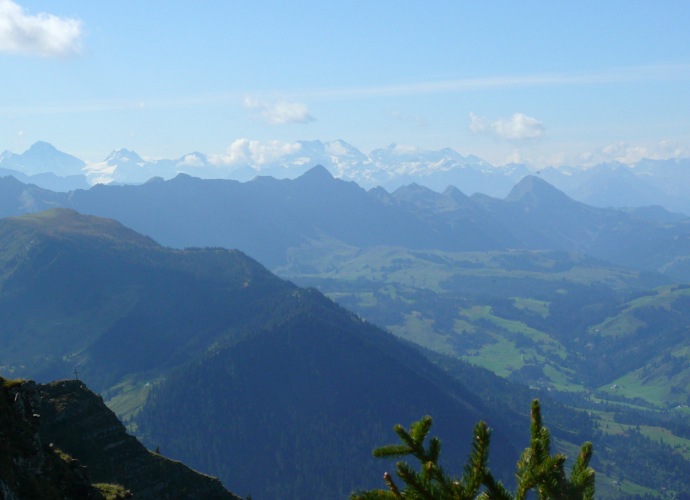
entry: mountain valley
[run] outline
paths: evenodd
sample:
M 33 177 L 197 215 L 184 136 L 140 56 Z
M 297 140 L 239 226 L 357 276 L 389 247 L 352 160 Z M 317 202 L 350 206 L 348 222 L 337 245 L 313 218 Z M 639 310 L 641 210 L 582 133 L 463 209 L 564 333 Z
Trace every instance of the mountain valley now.
M 523 178 L 504 199 L 466 195 L 452 187 L 440 194 L 415 184 L 389 193 L 333 178 L 325 168 L 314 168 L 295 180 L 260 178 L 247 182 L 196 179 L 185 175 L 135 186 L 101 186 L 64 193 L 40 189 L 8 177 L 0 179 L 1 206 L 0 245 L 1 372 L 4 376 L 34 378 L 42 382 L 71 377 L 75 369 L 145 444 L 219 478 L 233 491 L 262 498 L 331 495 L 342 498 L 355 488 L 376 487 L 380 465 L 370 457 L 372 447 L 392 439 L 390 426 L 433 414 L 451 466 L 463 463 L 472 424 L 484 418 L 496 429 L 491 465 L 506 479 L 526 439 L 524 410 L 534 396 L 542 400 L 559 448 L 570 452 L 585 439 L 594 442 L 598 489 L 608 497 L 652 494 L 663 486 L 681 492 L 681 478 L 690 465 L 690 432 L 683 422 L 688 412 L 688 262 L 690 243 L 688 219 L 659 209 L 600 209 L 577 203 L 536 176 Z M 640 450 L 655 456 L 645 477 L 633 476 Z M 391 330 L 397 339 L 373 325 Z
M 151 447 L 160 445 L 167 454 L 221 477 L 233 490 L 243 487 L 264 498 L 291 496 L 318 497 L 335 488 L 339 496 L 376 481 L 376 464 L 370 456 L 371 443 L 383 438 L 395 419 L 414 420 L 421 413 L 439 414 L 439 430 L 451 435 L 450 463 L 460 463 L 468 444 L 460 440 L 487 411 L 479 399 L 424 358 L 420 352 L 339 307 L 316 291 L 301 289 L 276 277 L 241 252 L 216 249 L 168 250 L 117 223 L 56 208 L 47 212 L 2 220 L 3 280 L 0 286 L 3 373 L 46 380 L 69 377 L 73 370 L 114 404 L 133 395 L 122 387 L 151 391 L 143 408 L 133 408 L 126 420 Z M 496 468 L 508 476 L 508 457 L 518 455 L 517 436 L 496 431 Z M 304 473 L 322 467 L 319 482 Z M 275 471 L 269 479 L 256 472 L 265 470 Z M 493 419 L 501 429 L 504 417 L 496 415 Z M 334 467 L 328 463 L 353 464 Z M 333 462 L 325 462 L 326 451 Z

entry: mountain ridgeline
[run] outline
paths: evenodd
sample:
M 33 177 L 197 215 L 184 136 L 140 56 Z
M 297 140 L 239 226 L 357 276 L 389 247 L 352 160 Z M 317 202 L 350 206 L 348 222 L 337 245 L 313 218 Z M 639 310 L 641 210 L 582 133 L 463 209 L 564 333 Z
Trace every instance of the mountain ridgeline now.
M 48 380 L 67 377 L 77 365 L 96 389 L 101 390 L 125 373 L 156 372 L 175 365 L 173 360 L 185 360 L 190 353 L 201 352 L 236 325 L 245 325 L 273 308 L 277 296 L 289 294 L 295 287 L 274 277 L 260 265 L 237 251 L 216 250 L 169 250 L 111 220 L 82 216 L 74 212 L 60 209 L 34 215 L 0 220 L 1 275 L 0 282 L 0 313 L 4 326 L 0 339 L 3 345 L 1 365 L 5 373 Z M 188 337 L 193 325 L 195 336 Z
M 195 151 L 174 159 L 146 160 L 133 151 L 122 149 L 113 150 L 101 163 L 86 162 L 60 151 L 47 142 L 37 142 L 20 155 L 7 151 L 0 153 L 0 175 L 12 175 L 23 182 L 58 191 L 67 191 L 87 188 L 89 183 L 141 184 L 154 177 L 169 180 L 179 173 L 210 179 L 229 179 L 247 182 L 258 175 L 294 179 L 316 165 L 324 165 L 335 177 L 354 182 L 368 189 L 380 186 L 390 191 L 415 183 L 440 192 L 450 186 L 456 186 L 468 194 L 481 193 L 500 198 L 506 196 L 514 185 L 526 176 L 535 173 L 534 168 L 524 164 L 493 165 L 473 155 L 464 156 L 450 148 L 430 151 L 393 144 L 373 150 L 368 155 L 342 140 L 326 141 L 296 141 L 288 153 L 275 157 L 249 154 L 238 161 L 227 163 L 221 158 Z M 590 166 L 565 166 L 542 168 L 536 172 L 541 177 L 576 200 L 598 207 L 641 207 L 657 205 L 669 210 L 690 214 L 690 158 L 675 158 L 664 160 L 644 159 L 632 164 L 611 162 Z
M 169 181 L 155 180 L 139 186 L 96 186 L 88 190 L 57 193 L 22 184 L 9 177 L 0 179 L 0 191 L 3 195 L 2 215 L 9 216 L 60 206 L 88 214 L 115 219 L 165 245 L 180 248 L 195 246 L 217 246 L 240 249 L 272 269 L 286 265 L 306 252 L 319 251 L 323 246 L 347 248 L 369 248 L 382 245 L 449 251 L 478 251 L 515 249 L 573 251 L 582 252 L 615 264 L 664 273 L 678 280 L 690 280 L 690 219 L 676 216 L 662 210 L 620 210 L 596 208 L 574 201 L 538 177 L 528 176 L 518 183 L 504 200 L 480 195 L 466 196 L 453 187 L 439 194 L 425 187 L 410 185 L 389 193 L 380 188 L 366 191 L 353 183 L 334 179 L 324 167 L 315 167 L 294 181 L 262 177 L 243 183 L 227 180 L 203 180 L 181 174 Z

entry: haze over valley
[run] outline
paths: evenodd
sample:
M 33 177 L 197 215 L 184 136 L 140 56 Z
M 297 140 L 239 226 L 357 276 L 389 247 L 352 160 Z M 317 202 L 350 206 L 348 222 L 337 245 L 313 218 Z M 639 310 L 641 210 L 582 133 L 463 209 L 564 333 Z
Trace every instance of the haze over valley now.
M 7 177 L 0 179 L 4 220 L 0 221 L 5 275 L 2 304 L 4 330 L 2 370 L 9 375 L 46 381 L 70 377 L 75 368 L 149 446 L 165 445 L 174 457 L 219 477 L 230 486 L 235 480 L 263 496 L 319 496 L 336 480 L 342 496 L 368 481 L 346 468 L 324 469 L 315 483 L 304 471 L 317 469 L 301 453 L 318 458 L 331 432 L 363 432 L 367 425 L 385 428 L 385 415 L 404 414 L 412 422 L 415 410 L 462 415 L 465 429 L 484 415 L 518 414 L 536 395 L 557 415 L 575 412 L 580 420 L 558 423 L 554 432 L 565 442 L 582 435 L 602 447 L 596 463 L 632 483 L 628 492 L 678 480 L 666 467 L 685 467 L 687 447 L 683 422 L 688 403 L 687 313 L 690 243 L 688 217 L 663 210 L 595 208 L 575 201 L 534 174 L 521 179 L 503 200 L 482 195 L 467 196 L 454 187 L 441 193 L 413 184 L 389 193 L 379 187 L 368 191 L 317 166 L 293 180 L 262 177 L 246 182 L 194 178 L 183 174 L 138 185 L 99 185 L 86 190 L 53 192 Z M 665 428 L 676 441 L 664 441 L 651 473 L 641 484 L 625 474 L 634 459 L 625 426 L 606 432 L 617 421 L 646 423 L 649 435 Z M 299 467 L 287 468 L 281 457 L 258 452 L 251 462 L 246 454 L 250 442 L 300 439 L 306 425 L 314 439 L 288 460 Z M 497 433 L 494 448 L 519 450 L 519 437 Z M 440 387 L 473 408 L 470 413 L 434 395 Z M 358 452 L 343 461 L 363 464 L 369 451 L 367 433 Z M 225 449 L 243 449 L 245 469 L 234 463 Z M 268 468 L 278 472 L 268 485 L 251 471 Z M 192 442 L 218 442 L 199 454 L 181 435 Z M 365 398 L 381 398 L 376 387 L 386 387 L 385 409 Z M 409 345 L 397 345 L 373 324 L 386 328 Z M 614 479 L 600 473 L 599 485 L 615 492 Z M 258 262 L 295 283 L 311 287 L 303 290 L 274 276 Z M 344 312 L 321 295 L 317 289 L 359 315 Z M 398 351 L 386 373 L 379 358 Z M 207 420 L 200 435 L 187 419 Z M 373 351 L 356 351 L 361 334 Z M 395 379 L 412 392 L 394 393 Z M 287 435 L 273 435 L 266 430 L 281 425 Z M 428 363 L 412 346 L 427 348 Z M 182 404 L 206 393 L 192 408 Z M 353 412 L 353 407 L 365 409 L 366 419 Z M 328 450 L 335 459 L 342 443 Z M 278 390 L 277 379 L 289 384 Z
M 492 5 L 466 3 L 181 3 L 0 0 L 0 284 L 0 498 L 216 498 L 220 499 L 521 498 L 529 490 L 543 498 L 687 499 L 690 458 L 690 100 L 689 5 L 609 3 Z

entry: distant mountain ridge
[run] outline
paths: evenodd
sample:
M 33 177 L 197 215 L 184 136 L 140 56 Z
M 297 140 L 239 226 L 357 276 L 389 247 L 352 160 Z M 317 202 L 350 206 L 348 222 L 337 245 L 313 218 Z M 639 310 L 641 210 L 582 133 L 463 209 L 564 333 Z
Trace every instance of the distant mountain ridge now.
M 3 152 L 0 156 L 0 166 L 4 168 L 18 170 L 28 175 L 33 175 L 48 172 L 61 176 L 70 175 L 78 175 L 86 165 L 85 162 L 71 155 L 59 151 L 53 146 L 46 142 L 40 141 L 35 143 L 27 150 L 21 154 L 15 154 L 8 151 Z
M 170 180 L 155 179 L 142 185 L 98 185 L 88 190 L 58 193 L 23 184 L 11 178 L 0 178 L 0 216 L 17 215 L 55 207 L 69 208 L 85 214 L 115 219 L 165 245 L 178 248 L 197 246 L 236 248 L 254 257 L 271 269 L 293 264 L 323 245 L 345 249 L 394 246 L 420 250 L 471 251 L 518 249 L 579 252 L 620 265 L 664 273 L 681 281 L 690 280 L 690 219 L 656 208 L 621 210 L 593 207 L 574 200 L 538 176 L 527 176 L 516 184 L 506 198 L 500 199 L 477 194 L 470 197 L 453 187 L 440 193 L 414 183 L 389 193 L 381 188 L 366 191 L 355 183 L 334 178 L 324 166 L 316 166 L 294 180 L 262 177 L 243 183 L 231 180 L 205 180 L 181 174 Z
M 258 175 L 295 179 L 315 165 L 323 165 L 337 178 L 354 181 L 368 189 L 380 186 L 391 191 L 414 182 L 441 193 L 451 185 L 468 194 L 480 193 L 495 197 L 504 197 L 521 178 L 532 174 L 540 176 L 574 199 L 597 207 L 632 207 L 659 205 L 669 210 L 690 214 L 690 158 L 658 160 L 644 159 L 633 164 L 603 163 L 588 168 L 573 166 L 550 167 L 538 169 L 522 164 L 493 165 L 473 155 L 464 156 L 449 147 L 433 151 L 393 144 L 372 151 L 367 155 L 343 140 L 315 141 L 297 141 L 284 148 L 262 146 L 251 141 L 239 141 L 239 146 L 224 154 L 207 154 L 193 152 L 174 159 L 147 160 L 127 149 L 114 150 L 101 162 L 86 162 L 61 152 L 46 142 L 38 142 L 20 155 L 6 151 L 0 155 L 0 174 L 13 175 L 23 182 L 31 182 L 48 189 L 63 191 L 82 188 L 95 183 L 141 184 L 154 177 L 170 179 L 181 173 L 208 179 L 228 179 L 247 181 Z
M 23 182 L 35 184 L 45 188 L 60 191 L 67 191 L 73 189 L 87 188 L 89 184 L 83 170 L 87 166 L 85 162 L 75 157 L 59 151 L 53 146 L 46 142 L 38 141 L 22 154 L 15 154 L 9 151 L 0 152 L 0 176 L 13 176 Z

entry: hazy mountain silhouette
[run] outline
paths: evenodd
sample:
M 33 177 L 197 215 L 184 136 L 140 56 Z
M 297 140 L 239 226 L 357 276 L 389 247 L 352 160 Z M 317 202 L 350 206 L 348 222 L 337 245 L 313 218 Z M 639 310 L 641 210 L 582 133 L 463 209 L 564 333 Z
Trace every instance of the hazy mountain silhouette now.
M 382 189 L 366 191 L 353 183 L 333 178 L 324 167 L 316 167 L 294 180 L 259 177 L 247 183 L 225 180 L 204 180 L 181 174 L 169 181 L 159 179 L 137 186 L 99 186 L 67 193 L 55 193 L 5 180 L 0 183 L 0 194 L 6 193 L 0 206 L 6 215 L 30 212 L 52 206 L 70 207 L 80 212 L 116 219 L 163 244 L 179 248 L 193 246 L 218 246 L 241 249 L 272 269 L 286 264 L 291 256 L 324 241 L 345 247 L 368 248 L 383 245 L 425 250 L 463 251 L 521 249 L 579 251 L 621 265 L 669 273 L 679 279 L 690 279 L 690 271 L 685 263 L 685 256 L 690 254 L 690 225 L 687 220 L 659 209 L 652 218 L 650 212 L 597 208 L 575 201 L 537 176 L 527 176 L 517 184 L 504 200 L 476 194 L 469 198 L 453 187 L 439 194 L 419 185 L 411 185 L 389 193 Z
M 517 181 L 528 175 L 535 173 L 576 200 L 598 207 L 636 207 L 659 204 L 669 210 L 690 214 L 690 188 L 689 159 L 676 158 L 663 160 L 643 159 L 635 163 L 610 162 L 584 166 L 565 166 L 538 168 L 520 163 L 495 166 L 473 155 L 463 156 L 449 147 L 433 151 L 395 144 L 376 149 L 367 155 L 345 141 L 295 141 L 283 154 L 266 156 L 246 149 L 249 141 L 237 142 L 239 155 L 204 154 L 196 151 L 174 159 L 146 160 L 133 151 L 122 148 L 113 151 L 103 161 L 86 163 L 43 142 L 37 142 L 21 155 L 6 151 L 0 154 L 0 175 L 12 175 L 20 180 L 58 191 L 86 188 L 86 177 L 92 183 L 142 184 L 153 176 L 168 180 L 181 173 L 208 179 L 230 179 L 246 182 L 258 175 L 294 179 L 316 165 L 323 165 L 335 176 L 369 189 L 381 186 L 390 191 L 411 184 L 419 184 L 441 193 L 449 186 L 454 186 L 468 194 L 480 193 L 499 198 L 506 196 Z

